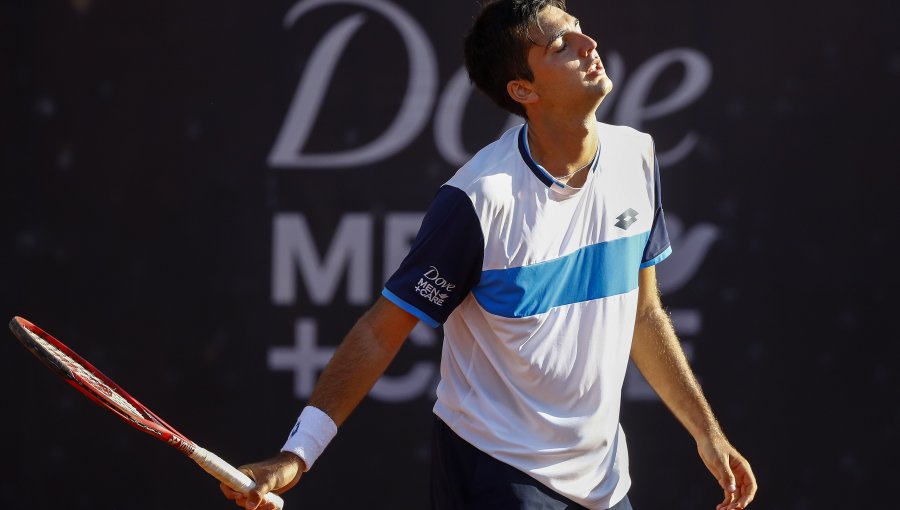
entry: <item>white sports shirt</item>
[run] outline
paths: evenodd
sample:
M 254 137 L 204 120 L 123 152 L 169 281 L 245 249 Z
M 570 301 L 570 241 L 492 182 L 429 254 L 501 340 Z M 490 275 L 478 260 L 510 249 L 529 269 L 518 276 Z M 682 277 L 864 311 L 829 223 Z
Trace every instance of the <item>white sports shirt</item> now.
M 598 123 L 600 146 L 582 188 L 575 189 L 558 182 L 532 159 L 527 142 L 527 124 L 511 129 L 472 158 L 437 192 L 408 255 L 382 292 L 385 297 L 435 328 L 443 322 L 445 335 L 435 413 L 459 436 L 488 454 L 527 473 L 555 491 L 591 509 L 606 509 L 624 498 L 630 486 L 626 441 L 619 423 L 621 391 L 631 346 L 638 296 L 638 270 L 660 262 L 671 253 L 660 197 L 658 168 L 651 136 L 629 128 Z

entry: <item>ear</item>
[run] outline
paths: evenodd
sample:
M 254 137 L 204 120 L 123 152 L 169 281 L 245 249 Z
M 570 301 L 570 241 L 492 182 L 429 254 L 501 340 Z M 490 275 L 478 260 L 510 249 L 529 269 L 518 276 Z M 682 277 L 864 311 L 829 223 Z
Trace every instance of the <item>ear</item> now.
M 536 102 L 539 98 L 538 94 L 534 89 L 531 82 L 522 79 L 508 81 L 507 88 L 508 93 L 513 100 L 522 104 L 527 104 Z

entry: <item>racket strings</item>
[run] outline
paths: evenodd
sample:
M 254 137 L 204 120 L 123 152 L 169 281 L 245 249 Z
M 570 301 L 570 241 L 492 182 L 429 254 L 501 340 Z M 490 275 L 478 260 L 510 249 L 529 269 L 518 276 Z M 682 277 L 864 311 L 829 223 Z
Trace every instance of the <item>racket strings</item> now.
M 143 417 L 143 413 L 137 409 L 134 405 L 122 396 L 114 389 L 77 361 L 73 359 L 54 345 L 48 342 L 25 327 L 25 331 L 52 356 L 58 359 L 78 375 L 80 380 L 102 394 L 123 411 L 138 417 Z

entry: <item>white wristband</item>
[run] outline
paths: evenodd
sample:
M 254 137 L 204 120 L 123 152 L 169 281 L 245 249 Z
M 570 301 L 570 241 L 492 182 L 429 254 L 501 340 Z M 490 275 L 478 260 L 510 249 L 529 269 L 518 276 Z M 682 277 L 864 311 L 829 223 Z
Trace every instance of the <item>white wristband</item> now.
M 337 427 L 333 420 L 325 413 L 317 408 L 310 406 L 306 406 L 301 413 L 297 421 L 281 451 L 294 453 L 304 460 L 307 470 L 309 470 L 328 444 L 335 436 L 337 432 Z

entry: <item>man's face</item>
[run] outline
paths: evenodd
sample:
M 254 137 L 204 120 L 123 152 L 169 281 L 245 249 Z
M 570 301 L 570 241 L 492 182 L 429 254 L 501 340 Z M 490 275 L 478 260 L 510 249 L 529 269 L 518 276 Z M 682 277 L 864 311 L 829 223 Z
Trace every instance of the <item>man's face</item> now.
M 538 22 L 529 29 L 529 38 L 532 43 L 528 55 L 528 61 L 534 77 L 531 86 L 544 106 L 552 107 L 557 106 L 569 108 L 582 104 L 587 108 L 595 108 L 612 89 L 613 85 L 607 76 L 598 55 L 596 42 L 582 33 L 579 21 L 561 9 L 554 7 L 547 7 L 539 13 Z

